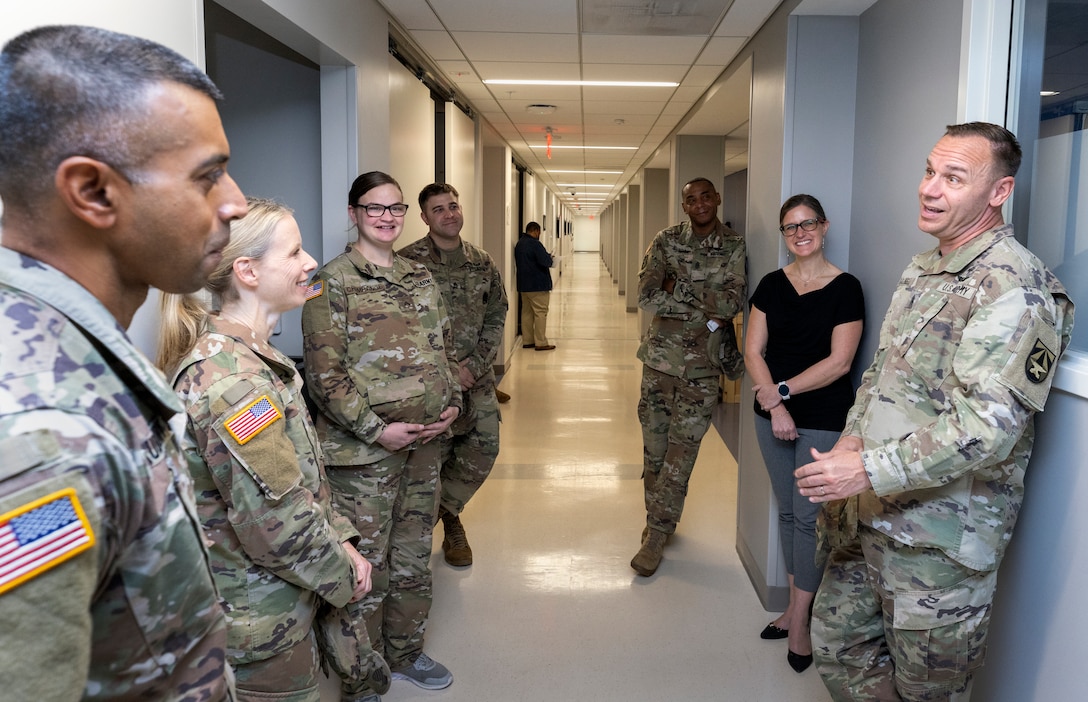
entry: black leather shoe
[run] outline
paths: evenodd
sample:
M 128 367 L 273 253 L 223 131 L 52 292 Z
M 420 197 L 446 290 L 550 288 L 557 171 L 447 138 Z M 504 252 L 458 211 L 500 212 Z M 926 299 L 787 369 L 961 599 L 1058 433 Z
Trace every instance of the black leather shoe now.
M 774 640 L 783 639 L 788 637 L 788 630 L 777 627 L 774 623 L 769 623 L 760 634 L 760 638 L 766 640 Z
M 792 651 L 788 651 L 787 660 L 790 666 L 798 673 L 804 672 L 813 662 L 813 655 L 803 655 L 797 654 Z
M 531 348 L 535 348 L 535 344 L 523 344 L 523 348 L 527 348 L 525 349 Z

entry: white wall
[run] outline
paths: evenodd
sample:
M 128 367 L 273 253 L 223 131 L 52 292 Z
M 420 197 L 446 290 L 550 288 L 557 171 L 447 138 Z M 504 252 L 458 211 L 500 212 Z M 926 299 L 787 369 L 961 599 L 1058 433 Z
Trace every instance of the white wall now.
M 577 252 L 600 252 L 600 218 L 596 216 L 576 216 L 571 219 L 574 237 L 573 250 Z
M 483 246 L 481 213 L 482 209 L 482 148 L 479 144 L 479 127 L 475 121 L 450 102 L 445 105 L 446 169 L 446 181 L 458 190 L 464 218 L 464 224 L 461 234 L 462 238 L 476 245 Z
M 392 55 L 387 54 L 389 78 L 390 128 L 389 134 L 391 167 L 389 172 L 401 185 L 404 201 L 411 206 L 405 218 L 404 230 L 396 245 L 398 249 L 424 236 L 428 230 L 420 217 L 418 195 L 422 188 L 435 181 L 435 105 L 428 88 Z M 372 170 L 364 162 L 361 166 L 362 172 Z
M 139 0 L 117 0 L 106 6 L 72 0 L 52 0 L 47 3 L 0 3 L 0 43 L 4 43 L 24 31 L 40 25 L 64 23 L 69 24 L 83 24 L 145 37 L 166 45 L 200 66 L 204 67 L 203 22 L 203 4 L 197 0 L 162 0 L 153 4 Z M 152 355 L 156 347 L 158 294 L 152 290 L 148 301 L 137 313 L 128 331 L 135 344 L 148 355 Z

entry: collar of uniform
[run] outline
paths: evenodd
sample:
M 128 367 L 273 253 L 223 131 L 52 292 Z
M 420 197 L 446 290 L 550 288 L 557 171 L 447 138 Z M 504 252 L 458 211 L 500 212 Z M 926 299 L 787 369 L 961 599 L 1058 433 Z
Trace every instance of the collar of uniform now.
M 126 332 L 101 302 L 76 281 L 49 265 L 25 255 L 0 247 L 0 283 L 7 284 L 36 298 L 57 310 L 97 341 L 100 353 L 111 355 L 128 369 L 136 380 L 147 390 L 143 395 L 158 402 L 157 412 L 167 418 L 183 411 L 184 407 L 171 387 L 167 385 L 163 376 L 133 344 Z
M 973 238 L 947 255 L 941 256 L 939 245 L 931 250 L 914 256 L 914 264 L 928 274 L 959 274 L 983 253 L 994 245 L 999 240 L 1013 236 L 1013 228 L 1011 224 L 1004 224 L 986 231 Z
M 407 286 L 406 279 L 413 276 L 414 267 L 413 262 L 394 252 L 392 269 L 379 266 L 370 262 L 355 246 L 350 246 L 345 254 L 355 267 L 366 277 L 374 279 L 381 278 L 395 284 Z M 392 278 L 388 271 L 392 270 Z
M 282 376 L 292 377 L 295 371 L 293 363 L 281 352 L 266 341 L 259 339 L 250 328 L 242 324 L 214 315 L 209 320 L 209 332 L 229 337 L 244 345 L 258 355 L 274 370 Z
M 691 242 L 693 246 L 700 246 L 710 248 L 715 248 L 720 247 L 724 244 L 726 228 L 722 222 L 718 221 L 714 230 L 703 236 L 696 234 L 692 228 L 690 220 L 687 220 L 682 223 L 681 236 Z

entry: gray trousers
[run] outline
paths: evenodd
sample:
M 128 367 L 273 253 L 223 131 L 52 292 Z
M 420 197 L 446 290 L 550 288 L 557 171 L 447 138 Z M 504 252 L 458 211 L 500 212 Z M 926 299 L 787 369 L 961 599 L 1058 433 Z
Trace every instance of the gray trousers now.
M 794 575 L 794 583 L 799 589 L 814 593 L 818 589 L 824 568 L 816 566 L 816 520 L 821 508 L 819 503 L 813 503 L 799 494 L 793 473 L 799 467 L 812 461 L 811 448 L 824 452 L 830 449 L 840 437 L 839 432 L 797 428 L 798 438 L 792 441 L 779 440 L 773 436 L 770 420 L 755 415 L 756 435 L 778 505 L 780 538 L 788 574 Z

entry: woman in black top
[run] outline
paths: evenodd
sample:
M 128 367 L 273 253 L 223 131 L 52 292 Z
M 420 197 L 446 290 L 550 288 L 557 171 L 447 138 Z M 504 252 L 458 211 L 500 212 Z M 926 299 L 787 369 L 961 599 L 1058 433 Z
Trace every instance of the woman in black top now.
M 823 569 L 815 564 L 815 521 L 820 508 L 798 493 L 793 475 L 794 469 L 812 460 L 811 450 L 828 451 L 838 438 L 855 393 L 848 374 L 862 334 L 864 311 L 863 296 L 859 280 L 835 267 L 823 254 L 829 223 L 817 198 L 802 193 L 786 200 L 780 211 L 780 230 L 795 261 L 763 277 L 752 297 L 745 348 L 745 362 L 755 390 L 756 434 L 779 506 L 779 531 L 789 577 L 790 593 L 788 609 L 761 632 L 762 639 L 789 638 L 788 663 L 800 673 L 812 662 L 809 628 L 810 609 Z

